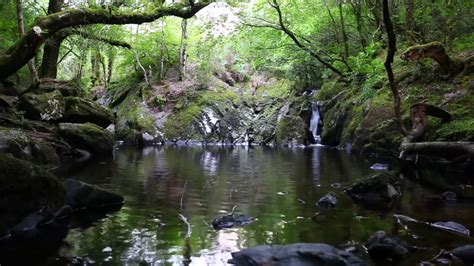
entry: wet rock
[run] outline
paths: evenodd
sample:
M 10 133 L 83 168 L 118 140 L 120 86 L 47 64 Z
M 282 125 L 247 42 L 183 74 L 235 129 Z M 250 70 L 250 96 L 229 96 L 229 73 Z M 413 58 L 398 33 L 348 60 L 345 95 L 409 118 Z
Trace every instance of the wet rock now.
M 370 165 L 370 169 L 378 171 L 383 171 L 390 170 L 390 168 L 389 164 L 376 163 L 371 166 Z
M 114 123 L 114 117 L 111 111 L 107 108 L 106 108 L 95 102 L 91 101 L 78 97 L 65 97 L 65 113 L 62 122 L 77 123 L 86 123 L 88 122 L 93 123 L 103 128 L 105 128 Z
M 215 230 L 219 230 L 229 228 L 237 227 L 247 225 L 255 221 L 255 218 L 243 215 L 239 215 L 231 214 L 230 215 L 226 215 L 215 219 L 212 221 L 212 225 Z
M 65 189 L 62 183 L 55 177 L 41 168 L 26 161 L 18 159 L 4 154 L 0 154 L 0 232 L 0 236 L 4 235 L 10 228 L 28 214 L 35 212 L 41 208 L 47 208 L 54 209 L 63 205 L 65 198 Z
M 59 91 L 54 91 L 47 93 L 39 94 L 31 93 L 27 93 L 21 96 L 19 104 L 19 109 L 25 112 L 25 117 L 29 119 L 35 120 L 52 121 L 56 121 L 64 117 L 65 111 L 65 103 L 64 98 Z
M 365 246 L 368 252 L 371 257 L 376 263 L 380 263 L 392 261 L 398 261 L 407 256 L 411 251 L 414 248 L 397 236 L 390 235 L 383 231 L 379 231 L 370 236 Z
M 382 172 L 372 175 L 367 178 L 360 180 L 355 183 L 350 187 L 343 190 L 354 199 L 359 200 L 365 202 L 390 202 L 397 198 L 401 195 L 399 187 L 399 180 L 396 174 L 391 172 Z
M 431 224 L 433 227 L 450 232 L 451 232 L 465 236 L 469 236 L 471 231 L 461 224 L 451 221 L 447 221 L 449 222 L 436 222 Z
M 114 143 L 114 139 L 111 133 L 104 129 L 94 124 L 88 123 L 84 124 L 64 123 L 60 123 L 58 134 L 63 138 L 69 143 L 76 148 L 81 149 L 87 150 L 93 154 L 111 154 L 113 149 Z
M 465 245 L 456 248 L 451 251 L 451 256 L 455 259 L 460 261 L 465 265 L 473 265 L 474 263 L 474 245 Z
M 447 192 L 444 192 L 440 195 L 441 199 L 448 201 L 457 201 L 457 197 L 456 193 L 449 191 L 445 191 Z
M 274 245 L 270 246 L 264 245 L 255 247 L 232 253 L 232 259 L 227 263 L 239 265 L 257 266 L 270 265 L 317 265 L 352 265 L 357 266 L 367 265 L 364 261 L 352 254 L 329 245 L 317 243 L 295 243 L 297 244 L 281 245 Z
M 316 204 L 319 208 L 324 209 L 332 209 L 336 207 L 337 201 L 337 196 L 335 193 L 331 192 L 321 198 L 319 200 Z
M 60 159 L 56 149 L 57 147 L 59 153 L 59 145 L 53 146 L 53 143 L 33 136 L 45 136 L 49 134 L 35 132 L 31 132 L 19 129 L 4 128 L 0 127 L 0 153 L 11 153 L 14 157 L 50 167 L 54 167 L 59 165 Z M 61 143 L 59 139 L 55 144 Z
M 110 192 L 76 180 L 72 179 L 67 179 L 64 183 L 67 192 L 66 195 L 66 204 L 70 206 L 75 210 L 80 209 L 105 209 L 110 208 L 115 206 L 119 206 L 123 205 L 124 197 L 118 194 Z

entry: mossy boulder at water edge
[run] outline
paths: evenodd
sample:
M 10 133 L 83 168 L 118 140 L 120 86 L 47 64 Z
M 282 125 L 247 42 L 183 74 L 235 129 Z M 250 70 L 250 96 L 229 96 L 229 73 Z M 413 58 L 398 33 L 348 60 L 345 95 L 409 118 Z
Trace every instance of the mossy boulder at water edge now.
M 93 123 L 104 128 L 114 123 L 114 116 L 112 112 L 108 109 L 95 102 L 81 98 L 77 97 L 65 97 L 65 112 L 64 117 L 62 120 L 63 122 L 76 123 L 86 123 L 88 122 Z
M 20 97 L 19 109 L 25 112 L 25 117 L 29 119 L 36 120 L 52 121 L 56 121 L 60 119 L 64 116 L 65 110 L 65 103 L 64 98 L 59 91 L 54 91 L 52 92 L 39 94 L 33 93 L 26 93 Z
M 60 165 L 60 158 L 55 148 L 59 148 L 60 141 L 56 141 L 56 146 L 53 146 L 53 143 L 43 140 L 43 139 L 34 137 L 35 134 L 39 135 L 42 133 L 30 132 L 25 130 L 0 127 L 0 153 L 8 153 L 19 159 L 27 160 L 33 163 L 49 167 Z M 67 151 L 68 145 L 66 143 L 63 148 Z M 43 135 L 47 135 L 45 132 Z
M 87 150 L 93 154 L 111 154 L 114 144 L 114 138 L 112 134 L 106 130 L 94 124 L 90 123 L 81 124 L 69 123 L 60 123 L 58 134 L 63 138 L 75 148 Z
M 21 220 L 25 215 L 39 210 L 41 206 L 54 209 L 58 208 L 64 204 L 66 192 L 64 186 L 58 179 L 41 168 L 27 161 L 17 159 L 12 156 L 0 153 L 0 236 L 5 234 L 6 230 Z

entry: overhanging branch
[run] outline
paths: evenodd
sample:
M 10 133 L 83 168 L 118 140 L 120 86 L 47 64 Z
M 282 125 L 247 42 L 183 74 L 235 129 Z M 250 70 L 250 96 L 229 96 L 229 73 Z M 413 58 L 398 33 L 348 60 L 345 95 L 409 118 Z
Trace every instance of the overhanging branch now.
M 198 3 L 194 3 L 191 5 L 177 5 L 158 7 L 152 11 L 137 13 L 132 13 L 125 11 L 113 11 L 105 9 L 99 9 L 83 8 L 63 11 L 46 16 L 37 20 L 28 33 L 4 53 L 0 55 L 0 79 L 1 81 L 17 71 L 23 66 L 32 58 L 34 57 L 38 49 L 46 40 L 57 32 L 63 29 L 75 26 L 97 24 L 115 24 L 119 25 L 128 24 L 140 24 L 154 21 L 165 16 L 176 16 L 186 19 L 192 17 L 203 8 L 210 4 L 214 0 L 203 0 Z

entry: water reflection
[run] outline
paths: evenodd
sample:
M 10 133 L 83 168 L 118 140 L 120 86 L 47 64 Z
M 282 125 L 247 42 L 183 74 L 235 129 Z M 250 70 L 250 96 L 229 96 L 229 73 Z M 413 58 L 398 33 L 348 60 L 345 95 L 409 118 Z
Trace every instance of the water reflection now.
M 115 265 L 129 264 L 222 265 L 230 258 L 232 252 L 248 247 L 263 244 L 281 244 L 299 242 L 322 242 L 335 245 L 340 245 L 350 240 L 363 243 L 376 230 L 398 231 L 391 215 L 363 209 L 342 194 L 342 188 L 353 180 L 371 173 L 369 166 L 373 163 L 364 158 L 336 150 L 320 147 L 301 149 L 274 149 L 258 147 L 151 147 L 140 151 L 132 148 L 124 148 L 116 152 L 114 159 L 70 168 L 59 173 L 65 177 L 73 177 L 108 188 L 125 196 L 126 204 L 121 211 L 105 218 L 86 229 L 72 230 L 67 240 L 70 246 L 60 251 L 61 256 L 76 256 L 87 257 L 99 263 L 106 262 Z M 464 215 L 464 221 L 472 221 L 472 208 L 469 204 L 454 212 L 449 206 L 442 206 L 427 202 L 423 195 L 433 194 L 420 186 L 406 183 L 403 198 L 392 211 L 414 216 L 423 221 L 422 216 L 432 217 L 436 215 L 424 213 L 422 209 L 435 212 L 438 219 L 447 220 Z M 209 225 L 213 218 L 229 213 L 236 205 L 236 212 L 258 218 L 256 222 L 242 228 L 216 231 Z M 314 203 L 329 191 L 333 191 L 340 195 L 337 208 L 326 214 L 324 219 L 314 222 L 311 218 L 318 210 Z M 185 215 L 193 226 L 191 238 L 185 238 L 187 227 L 178 217 L 179 213 Z M 330 186 L 335 183 L 342 183 L 341 187 Z

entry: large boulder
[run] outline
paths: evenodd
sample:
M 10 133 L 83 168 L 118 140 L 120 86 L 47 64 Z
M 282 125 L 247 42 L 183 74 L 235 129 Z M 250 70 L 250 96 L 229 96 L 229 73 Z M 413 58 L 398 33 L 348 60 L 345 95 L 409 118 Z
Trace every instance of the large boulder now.
M 367 203 L 390 203 L 401 195 L 400 188 L 400 180 L 394 172 L 379 172 L 361 180 L 359 180 L 349 187 L 343 190 L 355 200 Z
M 355 265 L 363 266 L 361 265 L 368 265 L 359 258 L 352 254 L 329 245 L 317 243 L 295 243 L 297 244 L 281 245 L 274 245 L 270 246 L 266 245 L 259 246 L 232 253 L 232 258 L 228 263 L 239 265 L 257 266 L 270 265 L 282 265 L 307 266 L 311 265 L 316 266 L 321 265 Z
M 110 192 L 76 180 L 72 179 L 67 179 L 64 183 L 67 192 L 66 197 L 66 204 L 70 206 L 75 210 L 86 209 L 99 209 L 112 207 L 116 206 L 120 206 L 123 204 L 124 200 L 123 196 Z
M 23 217 L 42 208 L 53 209 L 58 208 L 63 205 L 65 197 L 65 189 L 63 184 L 55 177 L 44 170 L 40 167 L 34 165 L 27 161 L 21 160 L 5 154 L 0 154 L 0 236 L 4 235 L 13 225 L 21 221 Z
M 53 146 L 51 142 L 45 141 L 40 138 L 33 137 L 32 134 L 40 135 L 40 133 L 34 132 L 30 132 L 25 130 L 0 127 L 0 153 L 8 153 L 19 159 L 27 160 L 34 163 L 46 166 L 58 166 L 61 161 L 55 148 L 59 148 L 59 145 Z M 67 143 L 63 149 L 67 149 Z M 61 143 L 58 140 L 56 144 Z M 47 135 L 45 132 L 43 135 Z
M 95 102 L 78 97 L 65 97 L 65 114 L 62 120 L 63 122 L 76 123 L 85 123 L 89 122 L 97 125 L 104 128 L 114 123 L 114 116 L 112 112 L 108 109 Z
M 453 258 L 461 262 L 465 265 L 473 265 L 474 263 L 474 245 L 465 245 L 456 248 L 451 251 L 450 253 Z
M 94 154 L 100 155 L 101 154 L 111 154 L 113 149 L 114 143 L 114 138 L 110 132 L 94 124 L 90 123 L 81 124 L 69 123 L 60 123 L 58 134 L 63 138 L 70 144 L 74 147 L 80 149 L 84 149 Z
M 65 110 L 65 103 L 64 98 L 59 91 L 56 90 L 48 93 L 37 94 L 35 93 L 26 93 L 21 96 L 19 104 L 19 109 L 25 112 L 25 117 L 29 119 L 35 120 L 52 121 L 56 121 L 60 119 L 64 116 Z
M 72 81 L 60 80 L 53 79 L 49 78 L 41 79 L 39 87 L 35 89 L 42 92 L 46 92 L 59 91 L 62 95 L 66 97 L 71 96 L 82 96 L 83 92 L 83 89 Z

